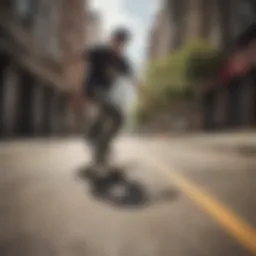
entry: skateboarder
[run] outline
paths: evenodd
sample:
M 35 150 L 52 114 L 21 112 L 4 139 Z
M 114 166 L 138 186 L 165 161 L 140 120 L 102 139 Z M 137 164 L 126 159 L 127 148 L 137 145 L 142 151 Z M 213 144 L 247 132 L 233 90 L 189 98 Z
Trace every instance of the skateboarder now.
M 84 94 L 89 103 L 93 103 L 100 109 L 95 119 L 90 126 L 87 136 L 94 152 L 94 158 L 93 160 L 95 164 L 106 164 L 110 151 L 111 143 L 122 127 L 124 120 L 123 112 L 110 100 L 109 93 L 119 76 L 126 77 L 130 77 L 132 74 L 131 68 L 124 54 L 125 49 L 131 38 L 130 32 L 124 28 L 119 28 L 112 33 L 109 44 L 105 45 L 96 46 L 93 48 L 88 50 L 85 55 L 86 66 L 87 72 L 84 87 Z

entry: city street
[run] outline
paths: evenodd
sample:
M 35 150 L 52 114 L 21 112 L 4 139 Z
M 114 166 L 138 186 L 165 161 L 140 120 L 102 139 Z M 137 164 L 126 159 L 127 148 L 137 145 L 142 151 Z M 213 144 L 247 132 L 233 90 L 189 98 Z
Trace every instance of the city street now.
M 239 256 L 256 255 L 256 159 L 226 152 L 209 150 L 203 147 L 197 147 L 190 141 L 167 138 L 125 137 L 120 139 L 115 148 L 116 157 L 114 161 L 123 167 L 127 185 L 124 190 L 121 186 L 110 187 L 108 197 L 100 193 L 93 193 L 90 180 L 81 175 L 81 171 L 87 166 L 90 155 L 86 146 L 78 139 L 17 141 L 13 142 L 2 142 L 0 146 L 0 256 L 9 256 L 122 256 Z M 115 200 L 119 197 L 127 196 L 128 200 Z

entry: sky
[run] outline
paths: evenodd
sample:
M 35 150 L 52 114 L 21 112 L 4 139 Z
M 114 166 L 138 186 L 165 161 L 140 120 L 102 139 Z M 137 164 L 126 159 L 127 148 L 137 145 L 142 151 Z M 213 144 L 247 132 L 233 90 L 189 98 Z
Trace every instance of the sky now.
M 133 35 L 133 39 L 130 45 L 127 50 L 127 54 L 130 60 L 135 66 L 137 69 L 141 69 L 146 56 L 146 52 L 148 33 L 150 28 L 153 21 L 154 14 L 158 8 L 158 4 L 159 0 L 91 0 L 91 9 L 96 10 L 99 12 L 102 18 L 103 30 L 106 37 L 108 36 L 111 30 L 119 26 L 123 25 L 127 27 L 132 31 Z

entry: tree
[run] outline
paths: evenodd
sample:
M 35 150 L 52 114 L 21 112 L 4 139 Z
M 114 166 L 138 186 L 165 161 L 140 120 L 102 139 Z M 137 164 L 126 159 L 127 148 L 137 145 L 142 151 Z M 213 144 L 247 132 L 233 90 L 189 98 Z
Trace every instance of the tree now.
M 138 118 L 144 121 L 148 120 L 160 112 L 165 112 L 170 110 L 173 106 L 182 101 L 185 101 L 193 98 L 199 85 L 204 83 L 212 78 L 216 73 L 221 60 L 219 51 L 208 42 L 201 40 L 189 42 L 179 49 L 162 59 L 149 63 L 144 82 L 144 93 L 143 98 L 140 99 L 140 104 L 137 109 Z
M 210 44 L 204 41 L 195 41 L 188 46 L 188 57 L 186 61 L 186 75 L 187 79 L 191 81 L 192 84 L 203 84 L 209 80 L 210 80 L 217 74 L 220 67 L 224 59 L 220 51 L 216 48 Z

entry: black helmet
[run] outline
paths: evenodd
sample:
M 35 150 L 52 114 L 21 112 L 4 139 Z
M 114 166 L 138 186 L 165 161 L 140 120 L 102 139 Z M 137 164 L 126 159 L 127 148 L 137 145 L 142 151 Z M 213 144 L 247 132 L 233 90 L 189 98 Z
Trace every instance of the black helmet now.
M 131 37 L 131 34 L 129 30 L 125 28 L 119 28 L 115 30 L 112 35 L 113 39 L 115 39 L 121 41 L 129 41 Z

